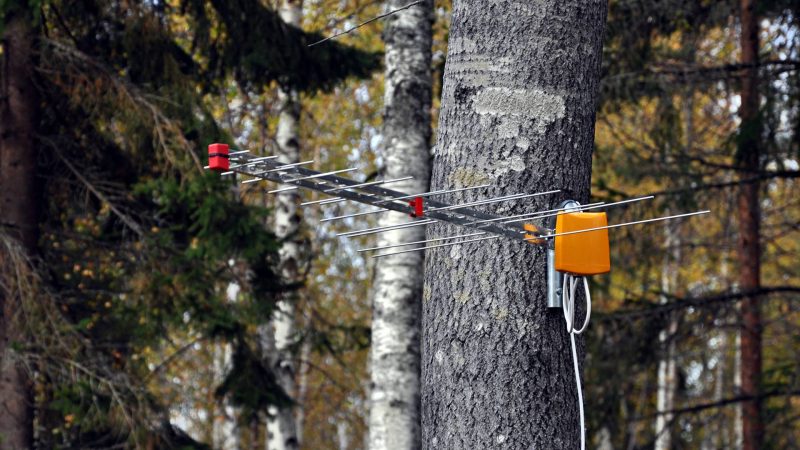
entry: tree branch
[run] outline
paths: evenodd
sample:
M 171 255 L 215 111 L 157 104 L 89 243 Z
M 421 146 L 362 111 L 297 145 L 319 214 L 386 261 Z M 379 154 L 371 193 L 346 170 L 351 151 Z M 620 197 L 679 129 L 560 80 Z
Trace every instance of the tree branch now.
M 753 296 L 764 296 L 779 293 L 800 293 L 800 286 L 776 286 L 772 287 L 763 287 L 760 289 L 747 291 L 724 293 L 702 297 L 679 297 L 671 296 L 667 293 L 662 294 L 674 301 L 663 304 L 658 304 L 651 302 L 645 302 L 648 306 L 640 308 L 625 310 L 607 314 L 598 313 L 598 321 L 603 322 L 652 316 L 666 314 L 673 311 L 690 307 L 706 307 L 714 304 L 731 301 L 738 301 Z M 633 301 L 628 298 L 628 302 Z
M 323 43 L 349 33 L 368 24 L 373 22 L 384 18 L 411 7 L 422 3 L 427 0 L 418 0 L 401 7 L 370 19 L 355 26 L 343 31 L 308 45 L 307 47 L 312 47 Z
M 800 390 L 775 390 L 762 393 L 756 396 L 750 395 L 742 395 L 726 398 L 712 402 L 698 404 L 686 407 L 663 411 L 659 411 L 655 413 L 630 419 L 632 422 L 639 421 L 648 421 L 663 415 L 676 415 L 701 412 L 705 410 L 723 407 L 732 404 L 754 400 L 762 400 L 767 398 L 785 396 L 800 396 Z

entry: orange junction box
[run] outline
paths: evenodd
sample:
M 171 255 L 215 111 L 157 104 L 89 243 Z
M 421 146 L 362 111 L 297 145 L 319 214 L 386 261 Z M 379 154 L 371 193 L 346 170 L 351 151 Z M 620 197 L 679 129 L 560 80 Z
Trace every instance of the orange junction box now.
M 555 237 L 555 266 L 556 270 L 577 275 L 593 275 L 606 273 L 610 272 L 610 255 L 608 229 L 603 229 Z M 556 234 L 589 229 L 608 226 L 606 213 L 591 213 L 579 212 L 558 214 L 556 221 Z

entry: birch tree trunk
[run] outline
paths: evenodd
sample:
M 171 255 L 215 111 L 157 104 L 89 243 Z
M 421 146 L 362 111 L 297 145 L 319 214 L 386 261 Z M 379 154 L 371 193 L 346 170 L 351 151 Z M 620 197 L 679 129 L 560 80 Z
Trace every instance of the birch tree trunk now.
M 739 238 L 738 246 L 740 290 L 752 293 L 741 302 L 742 329 L 741 334 L 741 395 L 754 397 L 742 404 L 743 450 L 755 450 L 762 448 L 764 428 L 759 394 L 761 379 L 762 357 L 762 327 L 758 291 L 761 287 L 760 272 L 761 249 L 760 244 L 760 181 L 750 180 L 741 184 L 738 199 Z M 741 63 L 751 66 L 742 78 L 740 116 L 741 122 L 736 159 L 741 178 L 754 178 L 760 170 L 761 148 L 760 99 L 758 84 L 759 21 L 756 9 L 756 0 L 740 0 L 741 39 Z
M 659 332 L 659 345 L 663 353 L 658 362 L 657 383 L 657 410 L 660 414 L 656 418 L 654 427 L 655 435 L 655 441 L 654 450 L 670 450 L 672 446 L 672 423 L 674 419 L 673 414 L 662 413 L 675 409 L 675 396 L 677 384 L 676 347 L 674 340 L 678 325 L 676 313 L 671 313 L 668 319 L 666 327 Z M 665 245 L 668 249 L 665 255 L 662 266 L 661 287 L 662 292 L 661 299 L 662 304 L 668 302 L 668 294 L 674 293 L 678 283 L 678 275 L 681 254 L 680 247 L 679 223 L 666 222 L 664 226 Z
M 489 205 L 485 210 L 500 214 L 513 214 L 556 207 L 562 199 L 572 198 L 585 203 L 589 197 L 595 113 L 597 103 L 601 52 L 607 5 L 603 0 L 546 0 L 534 2 L 506 0 L 455 0 L 445 71 L 437 153 L 433 169 L 432 190 L 490 182 L 494 186 L 480 197 L 561 189 L 560 195 Z M 546 308 L 546 257 L 544 248 L 503 239 L 435 249 L 427 254 L 422 323 L 422 448 L 441 449 L 577 449 L 580 445 L 577 397 L 568 337 L 561 310 Z M 463 231 L 437 223 L 428 230 L 429 239 Z M 448 194 L 450 203 L 464 202 L 466 195 Z M 584 353 L 583 339 L 578 339 L 580 360 Z
M 744 421 L 743 414 L 743 405 L 741 403 L 734 405 L 733 443 L 732 450 L 743 450 L 744 442 L 744 436 L 743 425 Z M 742 372 L 741 367 L 741 331 L 735 334 L 734 345 L 735 352 L 734 359 L 734 378 L 733 383 L 735 391 L 739 394 L 741 393 L 741 376 Z
M 413 252 L 380 259 L 377 263 L 372 298 L 373 311 L 370 362 L 371 383 L 370 388 L 369 443 L 370 450 L 406 450 L 419 448 L 420 340 L 419 320 L 423 280 L 423 254 Z M 409 194 L 428 191 L 430 175 L 431 103 L 432 91 L 431 59 L 433 2 L 429 0 L 402 11 L 386 18 L 384 33 L 385 48 L 384 143 L 385 179 L 411 176 L 415 178 L 392 186 Z M 379 245 L 388 245 L 425 239 L 423 228 L 407 228 L 380 235 Z M 392 212 L 382 216 L 380 226 L 409 221 L 406 215 Z M 407 4 L 406 0 L 389 0 L 386 6 L 391 11 Z
M 283 241 L 280 251 L 280 271 L 283 279 L 290 282 L 298 280 L 301 251 L 301 245 L 297 238 L 301 218 L 298 213 L 299 191 L 288 191 L 278 194 L 274 217 L 276 237 Z M 272 348 L 269 353 L 272 367 L 282 388 L 293 398 L 296 394 L 296 387 L 294 358 L 289 348 L 295 333 L 295 305 L 291 298 L 278 302 L 278 307 L 272 325 Z M 299 134 L 300 108 L 298 92 L 279 88 L 278 97 L 280 110 L 276 136 L 278 144 L 279 161 L 296 164 L 300 159 Z M 277 410 L 267 424 L 268 434 L 268 449 L 273 450 L 292 450 L 300 448 L 297 434 L 297 426 L 293 410 L 287 407 Z M 279 12 L 282 19 L 287 23 L 297 27 L 301 27 L 302 11 L 302 0 L 285 0 Z
M 36 179 L 36 148 L 34 140 L 36 109 L 38 103 L 33 80 L 33 51 L 34 31 L 31 25 L 33 19 L 27 14 L 15 11 L 7 14 L 2 37 L 3 52 L 0 56 L 0 230 L 14 238 L 27 253 L 33 254 L 37 246 L 38 234 Z M 0 290 L 0 447 L 11 449 L 31 448 L 33 443 L 33 402 L 29 378 L 10 347 L 19 339 L 13 323 L 18 311 L 19 299 L 14 293 L 8 296 Z M 4 264 L 2 254 L 0 254 L 0 264 Z

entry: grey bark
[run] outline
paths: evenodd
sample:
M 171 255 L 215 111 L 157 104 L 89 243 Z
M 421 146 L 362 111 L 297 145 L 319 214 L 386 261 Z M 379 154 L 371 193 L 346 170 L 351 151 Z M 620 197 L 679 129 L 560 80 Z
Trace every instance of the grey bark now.
M 422 294 L 424 254 L 420 253 L 407 253 L 378 260 L 372 294 L 372 343 L 370 355 L 370 382 L 369 449 L 374 450 L 406 450 L 419 448 L 420 354 L 420 307 Z M 420 193 L 428 190 L 430 175 L 431 106 L 432 88 L 431 61 L 433 2 L 427 1 L 415 6 L 398 12 L 386 19 L 384 31 L 386 73 L 385 80 L 383 137 L 384 177 L 388 179 L 411 176 L 415 179 L 392 185 L 399 190 L 410 193 Z M 423 228 L 408 228 L 380 235 L 379 246 L 422 240 L 425 234 Z M 405 222 L 410 219 L 404 214 L 392 212 L 381 216 L 380 226 Z M 394 10 L 407 4 L 407 0 L 389 0 L 386 9 Z
M 28 254 L 34 253 L 37 246 L 38 234 L 36 182 L 35 178 L 37 149 L 34 141 L 36 110 L 38 102 L 33 81 L 33 53 L 34 31 L 31 26 L 32 20 L 27 14 L 11 12 L 6 18 L 5 29 L 2 36 L 3 52 L 0 56 L 0 231 L 13 237 Z M 31 393 L 30 380 L 17 355 L 10 347 L 19 339 L 20 335 L 13 322 L 18 312 L 19 299 L 16 294 L 6 295 L 0 291 L 0 449 L 20 449 L 31 448 L 33 436 L 33 399 Z M 0 253 L 0 264 L 4 264 L 3 257 Z
M 589 197 L 594 126 L 606 1 L 599 0 L 487 1 L 455 0 L 444 80 L 441 117 L 431 189 L 489 183 L 493 185 L 482 197 L 560 188 L 560 195 L 486 206 L 488 212 L 510 214 L 556 207 L 560 201 L 569 197 L 585 203 Z M 488 244 L 479 242 L 427 252 L 422 323 L 422 448 L 449 449 L 507 448 L 512 449 L 574 449 L 580 446 L 577 397 L 568 338 L 561 310 L 547 310 L 545 303 L 546 284 L 545 249 L 503 239 Z M 428 230 L 429 239 L 460 231 L 437 223 Z M 460 193 L 446 196 L 453 204 L 466 199 Z M 583 360 L 583 339 L 579 338 L 579 352 Z
M 283 241 L 280 251 L 280 271 L 284 280 L 291 282 L 298 280 L 302 249 L 297 237 L 301 219 L 298 212 L 299 204 L 299 191 L 289 191 L 278 194 L 274 217 L 276 237 Z M 291 396 L 296 396 L 295 363 L 290 348 L 295 331 L 296 309 L 293 299 L 280 300 L 272 325 L 270 360 L 280 385 Z M 300 111 L 299 93 L 295 91 L 279 87 L 278 98 L 280 111 L 276 136 L 278 147 L 279 160 L 288 163 L 295 163 L 300 161 L 299 131 Z M 283 408 L 276 411 L 267 424 L 269 450 L 292 450 L 300 448 L 294 412 L 291 408 Z M 281 18 L 288 24 L 300 27 L 302 16 L 302 0 L 284 0 L 280 10 Z

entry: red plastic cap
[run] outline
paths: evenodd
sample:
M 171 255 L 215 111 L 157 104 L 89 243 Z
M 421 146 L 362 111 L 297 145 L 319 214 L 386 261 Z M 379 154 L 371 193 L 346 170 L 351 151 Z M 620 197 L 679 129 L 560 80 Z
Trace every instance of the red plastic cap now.
M 208 146 L 209 164 L 209 169 L 217 171 L 228 171 L 230 167 L 229 156 L 229 146 L 226 144 L 215 143 Z
M 414 212 L 409 215 L 412 217 L 422 217 L 424 214 L 424 201 L 422 197 L 417 197 L 409 201 L 409 206 L 414 207 Z

